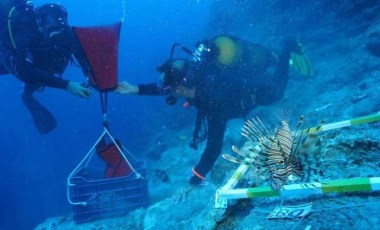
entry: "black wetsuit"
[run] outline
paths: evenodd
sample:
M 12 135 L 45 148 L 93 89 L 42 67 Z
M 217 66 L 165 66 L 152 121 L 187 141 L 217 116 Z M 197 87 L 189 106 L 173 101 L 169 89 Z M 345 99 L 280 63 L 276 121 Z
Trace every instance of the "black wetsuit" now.
M 57 49 L 57 47 L 51 44 L 41 42 L 31 47 L 19 47 L 16 51 L 12 51 L 7 48 L 0 45 L 1 57 L 3 65 L 8 71 L 26 84 L 26 87 L 34 87 L 38 88 L 44 86 L 62 89 L 66 88 L 69 81 L 61 78 L 62 75 L 70 60 L 73 60 L 71 55 L 74 55 L 81 65 L 84 73 L 89 73 L 89 68 L 86 63 L 84 55 L 81 52 L 73 35 L 66 42 L 64 49 Z
M 197 70 L 201 76 L 197 79 L 195 98 L 191 99 L 192 103 L 198 110 L 198 115 L 204 116 L 207 120 L 207 128 L 208 130 L 206 147 L 198 163 L 193 170 L 194 175 L 190 180 L 190 184 L 199 184 L 206 175 L 209 172 L 222 151 L 224 134 L 228 120 L 235 118 L 244 118 L 254 108 L 261 105 L 267 105 L 281 99 L 284 93 L 288 80 L 290 50 L 286 46 L 280 54 L 276 69 L 274 73 L 270 74 L 265 70 L 258 70 L 253 66 L 242 65 L 238 68 L 217 70 L 206 67 Z M 156 84 L 149 84 L 145 85 L 139 85 L 139 95 L 156 95 L 165 93 L 158 88 Z M 242 75 L 247 77 L 238 78 Z
M 86 75 L 90 72 L 89 66 L 76 38 L 68 26 L 65 38 L 58 41 L 46 41 L 37 28 L 35 12 L 31 6 L 27 5 L 22 5 L 18 7 L 25 7 L 29 10 L 20 10 L 16 11 L 14 16 L 18 21 L 13 23 L 12 30 L 13 45 L 10 41 L 10 34 L 6 31 L 1 34 L 0 53 L 0 74 L 12 74 L 25 83 L 24 91 L 22 95 L 22 100 L 29 110 L 40 133 L 46 133 L 51 131 L 56 126 L 56 122 L 52 114 L 33 97 L 34 91 L 42 89 L 44 86 L 62 89 L 66 89 L 69 81 L 61 78 L 62 74 L 70 61 L 74 56 L 81 66 L 83 71 Z

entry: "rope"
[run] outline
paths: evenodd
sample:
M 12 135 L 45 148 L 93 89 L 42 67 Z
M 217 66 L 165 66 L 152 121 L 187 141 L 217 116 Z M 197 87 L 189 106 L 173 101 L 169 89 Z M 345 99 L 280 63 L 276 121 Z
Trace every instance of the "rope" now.
M 295 228 L 298 227 L 302 221 L 303 221 L 306 216 L 302 216 L 295 224 L 293 228 L 291 230 L 297 229 Z
M 124 147 L 124 145 L 122 145 L 122 148 L 124 152 L 125 152 L 130 156 L 136 161 L 138 161 L 137 157 L 134 156 L 129 150 Z
M 103 116 L 103 126 L 107 128 L 108 128 L 107 110 L 108 102 L 108 94 L 107 92 L 103 93 L 101 91 L 99 94 L 100 96 L 101 108 Z
M 112 142 L 113 142 L 123 158 L 134 173 L 136 175 L 136 179 L 141 179 L 146 180 L 133 166 L 130 162 L 125 155 L 123 150 L 120 147 L 109 131 L 105 126 L 104 130 L 93 146 L 82 160 L 73 171 L 72 171 L 67 179 L 67 196 L 68 202 L 72 205 L 87 205 L 87 201 L 81 202 L 73 202 L 70 197 L 70 186 L 75 186 L 75 184 L 71 183 L 71 178 L 82 168 L 87 166 L 95 152 L 94 150 L 99 143 L 104 137 L 106 135 L 108 135 Z M 136 160 L 137 160 L 131 153 L 130 155 Z
M 127 150 L 123 147 L 120 147 L 119 145 L 109 131 L 107 115 L 108 97 L 108 93 L 106 92 L 104 93 L 100 92 L 101 110 L 102 108 L 103 118 L 103 124 L 105 128 L 105 130 L 103 134 L 102 135 L 103 137 L 106 133 L 110 138 L 112 142 L 113 142 L 123 158 L 127 163 L 134 173 L 136 174 L 137 178 L 141 178 L 145 180 L 134 168 L 130 162 L 125 155 L 123 150 Z M 127 151 L 126 152 L 130 155 L 137 161 L 137 158 L 135 157 Z
M 106 92 L 104 93 L 100 92 L 101 110 L 102 108 L 103 118 L 103 123 L 105 130 L 104 132 L 109 136 L 112 142 L 113 142 L 123 158 L 124 159 L 135 174 L 138 177 L 136 178 L 141 178 L 145 179 L 136 171 L 130 162 L 125 155 L 123 150 L 122 149 L 116 141 L 109 131 L 107 116 L 108 97 L 108 93 Z M 129 155 L 132 155 L 135 160 L 138 160 L 131 154 Z
M 127 2 L 126 0 L 122 0 L 122 17 L 121 22 L 124 22 L 125 18 L 126 18 Z
M 104 130 L 100 137 L 98 139 L 82 160 L 77 166 L 70 174 L 68 178 L 69 179 L 76 173 L 80 170 L 79 169 L 83 167 L 82 165 L 87 166 L 89 162 L 89 160 L 93 154 L 94 152 L 94 150 L 98 144 L 102 139 L 107 132 L 108 131 Z M 73 185 L 75 184 L 68 183 L 68 185 Z
M 137 172 L 129 161 L 126 157 L 124 153 L 110 133 L 106 127 L 105 130 L 105 131 L 109 136 L 111 140 L 115 145 L 118 150 L 123 158 L 127 163 L 132 170 L 135 174 L 137 179 L 141 178 L 145 180 L 146 180 L 141 174 Z
M 70 186 L 73 186 L 76 185 L 71 183 L 71 179 L 75 173 L 76 174 L 79 170 L 81 168 L 83 168 L 83 165 L 87 166 L 90 161 L 91 158 L 97 145 L 102 139 L 106 134 L 106 130 L 105 130 L 98 139 L 93 146 L 88 152 L 86 155 L 73 171 L 72 171 L 67 179 L 67 196 L 68 202 L 72 205 L 87 205 L 87 202 L 73 202 L 70 197 Z
M 11 18 L 14 11 L 15 11 L 16 7 L 12 7 L 10 11 L 9 10 L 8 19 L 8 30 L 11 42 L 14 49 L 16 49 L 17 48 L 15 43 L 13 35 Z

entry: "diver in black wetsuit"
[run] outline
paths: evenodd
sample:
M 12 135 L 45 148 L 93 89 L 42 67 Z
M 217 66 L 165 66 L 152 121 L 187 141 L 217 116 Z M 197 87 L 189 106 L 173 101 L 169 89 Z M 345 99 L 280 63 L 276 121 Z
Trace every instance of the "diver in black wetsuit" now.
M 192 169 L 193 175 L 190 180 L 190 184 L 197 185 L 203 182 L 206 176 L 221 153 L 227 121 L 234 118 L 244 118 L 254 108 L 261 105 L 267 105 L 281 99 L 284 93 L 288 81 L 289 63 L 291 52 L 302 54 L 302 48 L 296 39 L 287 39 L 278 57 L 265 47 L 232 37 L 222 35 L 201 43 L 205 52 L 198 58 L 202 61 L 190 61 L 183 59 L 170 59 L 157 69 L 163 76 L 162 87 L 155 83 L 142 85 L 132 85 L 127 82 L 120 83 L 117 92 L 127 94 L 152 95 L 169 95 L 167 102 L 172 103 L 176 97 L 182 97 L 198 109 L 196 128 L 194 132 L 194 140 L 198 137 L 197 133 L 200 120 L 205 119 L 207 124 L 207 142 L 206 147 L 197 165 Z M 185 196 L 190 190 L 183 191 L 181 196 Z M 276 68 L 272 74 L 268 70 L 272 67 Z
M 56 88 L 64 89 L 77 96 L 82 97 L 88 97 L 92 92 L 81 83 L 70 81 L 60 78 L 69 62 L 74 60 L 73 55 L 81 66 L 85 75 L 90 74 L 90 69 L 85 57 L 67 21 L 67 12 L 65 8 L 57 4 L 46 4 L 36 8 L 27 1 L 23 0 L 14 0 L 14 7 L 9 9 L 8 18 L 9 16 L 8 26 L 4 26 L 1 32 L 0 55 L 0 74 L 12 74 L 25 83 L 24 91 L 22 95 L 22 100 L 29 110 L 40 133 L 47 133 L 54 129 L 56 125 L 56 121 L 52 114 L 33 97 L 33 93 L 38 90 L 42 90 L 44 86 Z

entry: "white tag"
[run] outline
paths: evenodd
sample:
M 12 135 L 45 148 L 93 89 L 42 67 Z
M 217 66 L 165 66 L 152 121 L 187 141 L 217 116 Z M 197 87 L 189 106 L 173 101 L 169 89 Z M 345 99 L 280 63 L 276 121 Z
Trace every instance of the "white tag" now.
M 309 204 L 305 204 L 296 206 L 286 206 L 276 207 L 270 214 L 267 218 L 269 219 L 288 218 L 296 218 L 303 217 L 309 214 L 312 210 L 312 203 L 307 203 Z

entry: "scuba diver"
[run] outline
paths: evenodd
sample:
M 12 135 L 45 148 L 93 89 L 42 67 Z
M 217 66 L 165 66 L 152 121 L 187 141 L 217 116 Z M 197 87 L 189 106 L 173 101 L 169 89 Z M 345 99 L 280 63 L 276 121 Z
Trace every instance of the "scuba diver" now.
M 156 69 L 162 74 L 160 83 L 133 85 L 127 82 L 120 82 L 117 91 L 122 94 L 155 95 L 168 95 L 166 99 L 168 104 L 175 104 L 177 97 L 185 98 L 186 102 L 197 108 L 197 113 L 193 138 L 191 145 L 195 149 L 199 142 L 206 138 L 207 142 L 206 146 L 199 161 L 192 170 L 192 176 L 189 181 L 192 187 L 180 189 L 174 197 L 174 203 L 185 199 L 187 194 L 197 185 L 205 184 L 207 175 L 220 155 L 223 147 L 223 140 L 228 120 L 236 118 L 245 118 L 251 110 L 258 106 L 268 105 L 282 99 L 288 81 L 290 60 L 293 59 L 293 64 L 303 75 L 312 75 L 311 66 L 303 51 L 301 44 L 294 38 L 286 39 L 278 56 L 265 47 L 232 36 L 220 35 L 209 40 L 205 40 L 198 43 L 196 50 L 192 52 L 193 60 L 181 59 L 176 59 L 172 57 Z M 202 124 L 206 124 L 206 129 L 202 129 Z
M 24 0 L 11 0 L 7 1 L 2 1 L 1 7 L 2 15 L 0 41 L 0 74 L 11 74 L 21 81 L 25 83 L 22 95 L 22 100 L 31 114 L 34 122 L 38 130 L 41 134 L 45 134 L 53 130 L 56 126 L 56 121 L 53 115 L 42 105 L 34 98 L 33 94 L 37 91 L 42 91 L 44 87 L 49 87 L 67 90 L 74 95 L 85 98 L 89 96 L 91 92 L 85 84 L 78 82 L 74 82 L 63 79 L 62 75 L 69 62 L 74 62 L 74 57 L 79 63 L 83 72 L 87 77 L 90 73 L 90 68 L 84 54 L 71 29 L 68 24 L 67 13 L 66 9 L 62 6 L 57 4 L 46 4 L 35 8 L 30 1 Z

